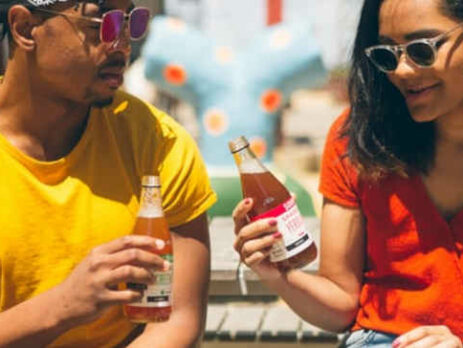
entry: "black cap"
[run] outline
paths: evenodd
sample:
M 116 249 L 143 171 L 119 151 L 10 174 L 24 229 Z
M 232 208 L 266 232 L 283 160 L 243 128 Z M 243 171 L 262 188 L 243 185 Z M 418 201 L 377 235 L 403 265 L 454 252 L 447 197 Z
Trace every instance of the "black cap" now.
M 0 41 L 4 37 L 9 27 L 6 25 L 7 19 L 7 13 L 10 8 L 14 5 L 23 5 L 29 8 L 50 6 L 55 4 L 62 3 L 71 2 L 69 1 L 77 2 L 81 2 L 85 0 L 0 0 Z M 98 4 L 102 3 L 106 0 L 89 0 L 89 2 L 94 2 Z
M 75 2 L 81 2 L 84 0 L 0 0 L 0 11 L 8 10 L 11 6 L 16 5 L 23 5 L 27 7 L 41 7 L 50 6 L 59 3 L 64 3 L 72 1 Z M 102 3 L 105 1 L 103 0 L 89 0 L 89 2 Z
M 15 5 L 19 4 L 20 5 L 24 5 L 29 7 L 33 7 L 48 6 L 61 2 L 67 2 L 72 0 L 0 0 L 0 9 L 7 9 L 12 6 Z

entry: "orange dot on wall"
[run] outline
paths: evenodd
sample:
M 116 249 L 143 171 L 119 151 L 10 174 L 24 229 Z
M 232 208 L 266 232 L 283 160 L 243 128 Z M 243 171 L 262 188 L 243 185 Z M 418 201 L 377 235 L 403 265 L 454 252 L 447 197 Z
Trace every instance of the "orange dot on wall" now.
M 226 114 L 220 110 L 216 109 L 212 109 L 205 113 L 204 124 L 207 133 L 214 136 L 218 136 L 224 133 L 228 128 L 228 118 Z
M 164 68 L 163 75 L 164 77 L 167 82 L 176 86 L 179 86 L 184 85 L 187 79 L 187 73 L 183 66 L 176 64 L 169 64 Z
M 258 137 L 250 139 L 250 146 L 251 150 L 255 153 L 258 158 L 264 158 L 267 152 L 267 145 L 266 141 L 262 138 Z
M 261 107 L 265 112 L 272 113 L 277 111 L 280 107 L 282 103 L 282 94 L 279 90 L 273 89 L 272 89 L 264 92 L 261 97 Z
M 167 24 L 168 28 L 175 32 L 181 32 L 185 31 L 186 27 L 185 22 L 177 18 L 175 18 L 171 17 L 167 19 Z

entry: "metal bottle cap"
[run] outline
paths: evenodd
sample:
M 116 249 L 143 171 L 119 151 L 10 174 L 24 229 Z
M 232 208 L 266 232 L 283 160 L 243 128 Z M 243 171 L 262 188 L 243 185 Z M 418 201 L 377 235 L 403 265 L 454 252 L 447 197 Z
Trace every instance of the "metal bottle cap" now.
M 229 148 L 232 154 L 240 151 L 245 148 L 249 146 L 249 143 L 245 136 L 241 136 L 231 141 L 229 141 L 228 146 L 229 144 Z
M 144 175 L 142 179 L 142 186 L 149 187 L 160 187 L 160 181 L 159 176 L 148 175 Z

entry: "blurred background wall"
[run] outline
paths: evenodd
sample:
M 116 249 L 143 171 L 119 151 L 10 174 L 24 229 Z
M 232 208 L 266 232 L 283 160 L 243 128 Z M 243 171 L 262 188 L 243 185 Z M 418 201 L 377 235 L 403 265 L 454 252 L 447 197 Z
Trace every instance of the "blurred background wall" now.
M 268 0 L 236 0 L 232 1 L 216 0 L 165 0 L 164 7 L 166 14 L 180 18 L 189 24 L 196 27 L 221 44 L 231 46 L 237 49 L 245 47 L 250 43 L 255 35 L 266 28 L 266 9 Z M 318 39 L 323 53 L 324 62 L 329 69 L 347 62 L 354 37 L 360 11 L 363 0 L 281 0 L 282 6 L 282 20 L 289 22 L 307 21 L 314 24 L 314 32 Z

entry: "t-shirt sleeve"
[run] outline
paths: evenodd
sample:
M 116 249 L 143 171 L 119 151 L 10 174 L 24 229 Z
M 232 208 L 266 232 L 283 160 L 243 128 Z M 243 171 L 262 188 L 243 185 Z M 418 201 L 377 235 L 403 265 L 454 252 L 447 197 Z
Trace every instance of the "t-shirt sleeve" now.
M 163 198 L 163 206 L 166 217 L 170 226 L 173 227 L 187 223 L 205 212 L 217 201 L 216 193 L 212 190 L 206 168 L 197 146 L 190 134 L 182 127 L 172 120 L 164 119 L 168 124 L 169 134 L 162 141 L 162 153 L 159 164 L 159 174 L 161 182 L 161 190 Z
M 341 133 L 343 125 L 349 114 L 349 110 L 345 110 L 335 121 L 331 127 L 328 134 L 322 158 L 320 177 L 319 191 L 324 197 L 344 206 L 356 208 L 360 205 L 359 200 L 357 182 L 357 171 L 350 161 L 347 155 L 347 147 L 348 141 L 347 137 L 342 137 Z

